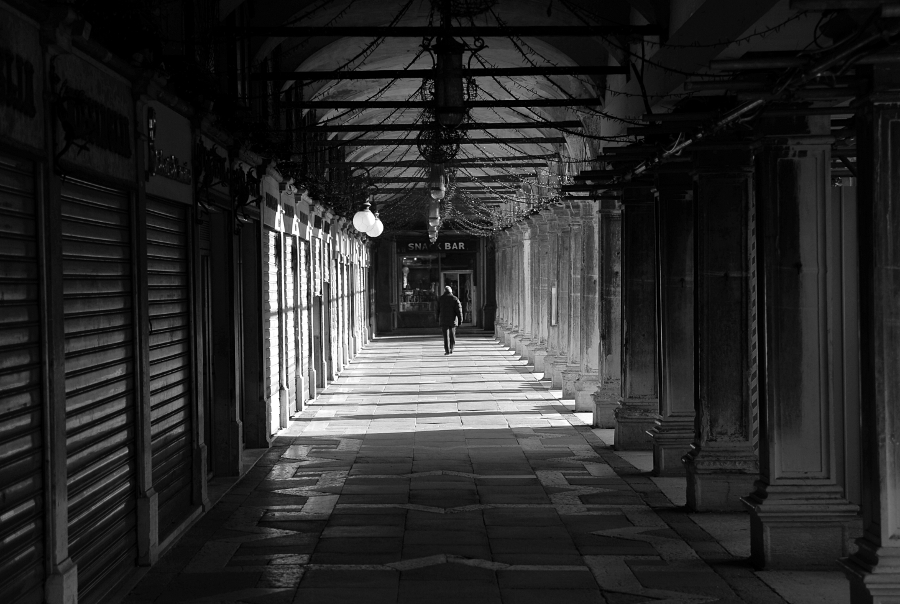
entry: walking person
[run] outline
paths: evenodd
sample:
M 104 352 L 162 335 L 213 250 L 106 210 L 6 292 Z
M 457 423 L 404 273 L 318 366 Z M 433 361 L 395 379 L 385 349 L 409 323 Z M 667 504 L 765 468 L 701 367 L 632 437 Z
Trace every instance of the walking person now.
M 461 301 L 454 295 L 451 286 L 445 286 L 445 290 L 438 300 L 438 320 L 442 331 L 445 351 L 445 355 L 452 354 L 455 343 L 455 330 L 456 326 L 462 323 L 463 318 Z

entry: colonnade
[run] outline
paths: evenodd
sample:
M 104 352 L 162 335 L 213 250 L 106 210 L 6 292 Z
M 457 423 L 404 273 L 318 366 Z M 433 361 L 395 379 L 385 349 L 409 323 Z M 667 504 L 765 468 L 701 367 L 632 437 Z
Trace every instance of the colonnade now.
M 498 336 L 508 346 L 524 357 L 558 389 L 562 390 L 565 397 L 575 399 L 578 410 L 591 411 L 594 406 L 594 394 L 599 384 L 599 347 L 598 230 L 598 217 L 590 202 L 563 203 L 544 213 L 536 214 L 501 233 L 496 242 L 497 271 L 497 288 L 498 308 L 495 328 Z
M 897 536 L 900 532 L 900 450 L 897 446 L 898 415 L 895 398 L 900 352 L 896 250 L 900 229 L 891 192 L 896 171 L 882 166 L 900 144 L 887 124 L 897 108 L 873 102 L 860 119 L 860 179 L 832 180 L 829 118 L 807 117 L 790 125 L 769 123 L 753 141 L 735 139 L 693 152 L 651 178 L 629 182 L 616 201 L 568 203 L 533 214 L 497 234 L 498 290 L 497 338 L 523 357 L 582 411 L 593 410 L 595 427 L 613 428 L 615 449 L 653 451 L 653 474 L 685 476 L 689 511 L 747 511 L 750 515 L 752 560 L 759 567 L 794 569 L 830 568 L 843 557 L 853 580 L 855 601 L 873 601 L 868 594 L 897 588 Z

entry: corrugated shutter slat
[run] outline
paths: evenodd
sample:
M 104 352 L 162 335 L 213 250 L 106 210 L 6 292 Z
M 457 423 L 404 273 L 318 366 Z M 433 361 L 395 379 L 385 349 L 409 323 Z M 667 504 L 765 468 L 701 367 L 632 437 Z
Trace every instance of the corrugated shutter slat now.
M 0 602 L 22 604 L 43 601 L 44 563 L 43 487 L 42 464 L 43 460 L 41 366 L 38 250 L 34 169 L 31 163 L 0 156 L 0 290 L 3 294 L 0 298 L 0 499 L 3 503 L 3 512 L 0 516 Z
M 62 185 L 64 310 L 66 393 L 66 435 L 69 505 L 69 551 L 78 568 L 79 603 L 99 602 L 124 574 L 136 566 L 136 494 L 135 377 L 131 253 L 131 203 L 127 193 L 67 178 Z
M 190 280 L 189 207 L 150 197 L 147 201 L 148 245 L 147 252 L 149 312 L 151 325 L 149 358 L 150 364 L 151 428 L 153 484 L 159 498 L 159 520 L 160 540 L 169 535 L 192 511 L 193 437 L 191 354 Z

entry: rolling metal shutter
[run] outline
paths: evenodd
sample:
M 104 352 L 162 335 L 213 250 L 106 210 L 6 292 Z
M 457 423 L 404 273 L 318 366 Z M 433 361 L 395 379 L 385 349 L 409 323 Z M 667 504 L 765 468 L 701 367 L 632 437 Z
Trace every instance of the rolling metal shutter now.
M 62 233 L 64 304 L 66 402 L 66 429 L 69 541 L 70 555 L 78 567 L 79 603 L 99 601 L 111 587 L 136 565 L 136 450 L 135 417 L 136 412 L 132 272 L 131 216 L 129 196 L 124 192 L 66 178 L 62 187 Z
M 12 604 L 43 601 L 44 551 L 42 452 L 42 406 L 38 248 L 34 175 L 32 164 L 0 156 L 0 290 L 3 294 L 0 298 L 0 501 L 2 505 L 0 516 L 0 601 Z
M 158 494 L 159 534 L 161 540 L 168 536 L 192 511 L 193 446 L 193 402 L 191 362 L 192 323 L 190 319 L 190 246 L 188 230 L 190 212 L 188 207 L 147 197 L 147 259 L 150 332 L 149 339 L 152 469 L 154 491 Z
M 269 435 L 274 434 L 280 427 L 280 327 L 279 322 L 281 311 L 281 297 L 279 287 L 280 255 L 279 242 L 279 233 L 266 229 L 265 234 L 264 274 L 265 306 L 264 344 L 265 358 L 265 390 L 266 396 L 270 403 L 270 416 Z
M 286 307 L 285 312 L 285 374 L 287 383 L 289 407 L 289 414 L 299 409 L 296 382 L 297 357 L 296 352 L 297 330 L 297 317 L 298 307 L 295 290 L 296 246 L 293 241 L 286 241 L 287 252 L 285 258 L 284 282 Z
M 299 355 L 300 371 L 307 391 L 298 393 L 298 404 L 307 401 L 310 386 L 309 374 L 311 347 L 310 333 L 309 278 L 307 250 L 307 243 L 301 239 L 298 243 L 298 259 L 299 299 L 298 303 L 300 307 L 299 322 Z

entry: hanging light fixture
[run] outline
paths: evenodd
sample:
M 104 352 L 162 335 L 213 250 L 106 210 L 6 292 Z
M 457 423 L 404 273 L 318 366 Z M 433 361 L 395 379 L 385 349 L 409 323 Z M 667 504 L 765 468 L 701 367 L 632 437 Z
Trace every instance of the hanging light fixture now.
M 382 222 L 379 217 L 377 211 L 374 215 L 375 220 L 373 226 L 365 233 L 370 237 L 376 238 L 383 233 L 384 227 Z
M 429 186 L 430 195 L 433 200 L 440 200 L 444 198 L 446 193 L 446 176 L 442 164 L 432 164 L 430 169 Z
M 352 222 L 357 231 L 367 233 L 376 224 L 377 218 L 370 210 L 370 198 L 369 196 L 363 204 L 363 208 L 354 215 Z
M 436 119 L 444 128 L 455 129 L 461 124 L 466 116 L 465 97 L 465 89 L 463 77 L 463 52 L 466 47 L 451 36 L 441 36 L 433 48 L 436 56 L 434 88 L 435 114 Z

